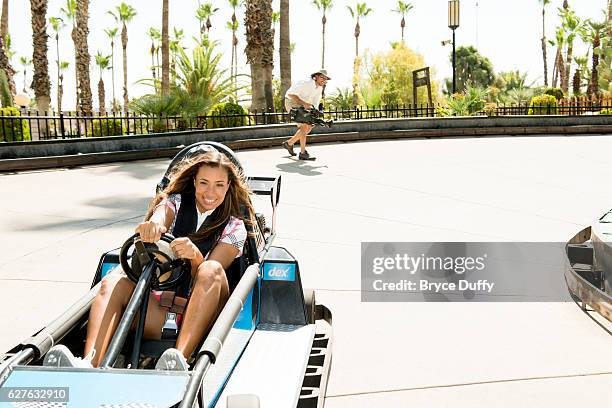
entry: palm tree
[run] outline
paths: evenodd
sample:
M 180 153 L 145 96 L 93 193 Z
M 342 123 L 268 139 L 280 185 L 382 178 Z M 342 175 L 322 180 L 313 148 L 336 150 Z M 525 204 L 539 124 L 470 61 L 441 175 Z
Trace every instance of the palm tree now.
M 547 60 L 547 48 L 546 44 L 545 23 L 545 15 L 546 7 L 550 2 L 552 0 L 538 0 L 542 5 L 542 33 L 541 44 L 543 56 L 544 72 L 544 81 L 545 87 L 548 87 L 548 81 Z
M 161 34 L 158 30 L 153 27 L 150 27 L 147 33 L 151 41 L 150 53 L 151 57 L 151 65 L 152 77 L 155 83 L 157 67 L 155 62 L 155 58 L 156 52 L 159 48 L 156 44 L 156 40 L 161 39 Z
M 76 16 L 77 28 L 77 35 L 75 43 L 76 61 L 77 62 L 76 69 L 78 79 L 80 99 L 79 100 L 79 111 L 86 116 L 91 116 L 93 111 L 93 106 L 89 72 L 90 66 L 90 55 L 88 51 L 88 20 L 89 16 L 88 12 L 89 4 L 89 0 L 77 0 Z
M 60 82 L 60 64 L 59 41 L 59 33 L 65 26 L 62 17 L 49 17 L 49 23 L 51 24 L 52 28 L 55 33 L 56 51 L 57 82 L 59 84 Z M 62 101 L 60 98 L 59 88 L 58 86 L 57 99 L 57 109 L 60 113 L 62 109 Z
M 567 52 L 564 65 L 562 85 L 563 85 L 562 90 L 566 93 L 569 89 L 569 82 L 571 70 L 571 66 L 573 59 L 573 42 L 577 35 L 580 35 L 584 28 L 580 19 L 573 10 L 569 9 L 562 13 L 563 22 L 562 25 L 567 35 L 566 39 L 567 47 Z
M 27 71 L 28 67 L 32 64 L 32 60 L 26 57 L 26 56 L 22 56 L 18 59 L 23 68 L 24 79 L 23 80 L 23 88 L 22 90 L 24 94 L 27 93 L 26 87 L 27 77 Z
M 562 27 L 558 27 L 556 31 L 555 40 L 549 40 L 549 44 L 554 47 L 557 47 L 557 49 L 555 57 L 555 61 L 553 66 L 552 81 L 552 87 L 556 88 L 559 80 L 562 76 L 561 73 L 563 65 L 563 61 L 562 50 L 564 45 L 565 39 L 565 33 Z
M 356 23 L 354 31 L 355 40 L 356 48 L 356 58 L 359 54 L 358 42 L 360 33 L 360 19 L 365 17 L 374 10 L 370 9 L 365 2 L 361 3 L 357 2 L 354 9 L 350 6 L 346 6 L 353 18 L 356 18 Z
M 591 96 L 599 94 L 598 75 L 597 68 L 599 64 L 599 58 L 601 50 L 600 48 L 601 44 L 601 35 L 606 27 L 606 22 L 601 22 L 587 21 L 591 31 L 589 38 L 590 38 L 593 50 L 591 76 L 587 90 L 587 94 Z
M 2 10 L 0 26 L 0 36 L 4 42 L 4 52 L 7 56 L 7 61 L 2 61 L 1 65 L 4 70 L 6 74 L 10 89 L 13 94 L 16 93 L 16 87 L 14 81 L 14 76 L 15 72 L 10 62 L 11 57 L 12 57 L 10 49 L 10 38 L 8 25 L 9 21 L 9 11 L 8 0 L 3 0 L 2 5 Z
M 13 95 L 15 92 L 15 86 L 13 77 L 15 73 L 10 62 L 11 52 L 8 43 L 4 38 L 0 37 L 0 70 L 4 71 L 9 87 L 10 91 Z M 10 40 L 10 36 L 6 35 L 6 40 Z
M 115 12 L 109 11 L 109 12 L 116 20 L 116 21 L 122 25 L 121 36 L 123 56 L 123 87 L 124 109 L 125 114 L 127 117 L 129 106 L 128 88 L 127 85 L 128 81 L 127 64 L 127 46 L 128 40 L 127 25 L 136 15 L 136 10 L 131 6 L 123 2 L 118 6 L 116 6 Z
M 263 57 L 264 47 L 263 32 L 265 28 L 263 24 L 264 17 L 263 11 L 268 0 L 246 0 L 245 22 L 247 43 L 246 50 L 247 61 L 250 65 L 252 98 L 251 111 L 263 110 L 266 105 L 266 100 L 264 88 L 265 86 L 265 73 L 263 69 Z
M 244 0 L 228 0 L 231 7 L 233 11 L 232 15 L 231 20 L 228 24 L 228 28 L 232 29 L 232 62 L 230 74 L 234 84 L 234 88 L 236 88 L 236 82 L 238 62 L 237 63 L 238 55 L 237 51 L 238 39 L 236 33 L 238 29 L 239 25 L 236 15 L 236 9 L 244 4 Z
M 66 0 L 65 7 L 60 8 L 60 13 L 64 16 L 65 20 L 71 22 L 72 24 L 71 38 L 72 38 L 75 50 L 77 46 L 76 19 L 76 14 L 77 0 Z M 75 71 L 75 87 L 76 97 L 75 106 L 78 107 L 79 105 L 79 89 L 78 76 Z M 76 50 L 75 53 L 75 68 L 77 65 L 76 58 Z
M 45 114 L 49 111 L 50 101 L 50 81 L 48 72 L 47 43 L 48 37 L 46 31 L 46 26 L 47 0 L 30 0 L 33 46 L 33 54 L 32 59 L 34 67 L 34 72 L 32 84 L 35 94 L 37 107 L 40 114 Z M 42 121 L 39 128 L 39 135 L 46 133 L 46 126 L 45 121 Z
M 291 85 L 291 56 L 290 37 L 289 10 L 290 12 L 289 0 L 280 0 L 280 20 L 279 47 L 280 65 L 281 87 L 281 97 L 282 99 Z M 332 0 L 326 0 L 330 2 Z
M 169 0 L 162 0 L 162 34 L 161 38 L 162 60 L 162 66 L 161 89 L 162 95 L 169 95 L 169 29 L 168 25 L 169 23 Z
M 99 50 L 95 57 L 96 64 L 99 68 L 100 78 L 98 84 L 98 91 L 99 113 L 100 115 L 104 115 L 106 113 L 105 106 L 105 89 L 103 79 L 103 74 L 104 70 L 109 69 L 111 55 L 103 55 Z
M 61 61 L 59 65 L 59 72 L 58 93 L 58 100 L 62 102 L 63 96 L 63 81 L 64 77 L 63 72 L 68 69 L 69 65 L 69 62 L 63 61 Z M 57 111 L 60 111 L 59 107 Z
M 405 2 L 400 0 L 399 2 L 398 0 L 398 8 L 393 10 L 392 11 L 401 15 L 402 15 L 402 19 L 400 24 L 401 28 L 401 39 L 403 43 L 404 41 L 405 17 L 405 16 L 414 6 L 409 2 Z M 546 0 L 544 1 L 548 1 L 550 0 Z
M 581 57 L 575 57 L 574 60 L 577 66 L 573 79 L 573 96 L 577 96 L 581 93 L 582 77 L 582 73 L 587 70 L 588 53 L 587 56 Z
M 176 79 L 176 66 L 177 56 L 179 55 L 180 51 L 184 49 L 180 43 L 184 36 L 184 30 L 173 27 L 173 31 L 174 35 L 169 41 L 169 45 L 171 57 L 171 66 L 170 71 L 172 75 L 171 83 L 175 83 Z
M 219 10 L 218 8 L 213 8 L 212 3 L 199 4 L 199 5 L 196 11 L 196 17 L 199 22 L 200 35 L 207 33 L 205 32 L 210 32 L 210 29 L 212 26 L 210 18 L 215 12 Z
M 333 5 L 333 0 L 313 0 L 313 4 L 317 7 L 318 10 L 322 12 L 322 59 L 321 68 L 324 69 L 325 67 L 325 36 L 327 19 L 326 14 L 327 10 L 331 9 Z
M 354 31 L 356 49 L 354 65 L 353 86 L 354 93 L 353 94 L 353 100 L 354 106 L 358 106 L 360 101 L 359 78 L 359 67 L 360 67 L 358 42 L 360 33 L 360 18 L 365 18 L 369 13 L 373 11 L 371 8 L 369 8 L 365 2 L 361 3 L 357 2 L 354 9 L 348 5 L 347 7 L 352 17 L 356 19 L 356 23 Z
M 274 112 L 273 85 L 274 50 L 274 36 L 273 17 L 272 0 L 264 0 L 260 2 L 262 7 L 261 20 L 262 28 L 261 32 L 262 48 L 262 64 L 264 76 L 264 92 L 267 112 Z
M 0 20 L 0 37 L 2 37 L 6 42 L 6 38 L 9 32 L 8 28 L 9 20 L 9 5 L 8 0 L 3 0 L 2 5 L 2 14 Z
M 114 41 L 117 35 L 118 31 L 118 27 L 111 28 L 105 29 L 105 32 L 109 38 L 111 42 L 111 71 L 112 93 L 112 98 L 111 109 L 114 113 L 115 100 L 116 100 L 115 93 L 115 89 L 114 58 Z

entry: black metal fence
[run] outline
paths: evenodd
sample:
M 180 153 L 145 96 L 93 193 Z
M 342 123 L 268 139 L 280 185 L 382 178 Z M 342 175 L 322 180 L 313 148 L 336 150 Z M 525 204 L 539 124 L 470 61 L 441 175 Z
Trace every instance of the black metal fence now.
M 41 115 L 33 111 L 22 111 L 20 116 L 7 116 L 0 113 L 0 142 L 63 139 L 106 136 L 144 134 L 207 129 L 290 123 L 289 115 L 284 112 L 258 112 L 239 114 L 214 116 L 208 115 L 193 117 L 172 116 L 154 117 L 141 116 L 133 114 L 125 114 L 86 116 L 77 116 L 73 113 L 53 113 L 49 115 Z M 499 116 L 524 115 L 563 115 L 568 116 L 601 114 L 612 115 L 612 99 L 601 99 L 594 101 L 583 101 L 574 99 L 559 101 L 558 105 L 531 107 L 527 105 L 516 105 L 498 106 L 490 103 L 474 115 Z M 336 121 L 370 119 L 436 117 L 448 116 L 454 114 L 440 105 L 424 105 L 404 105 L 373 107 L 358 107 L 351 109 L 331 109 L 325 111 L 325 118 Z

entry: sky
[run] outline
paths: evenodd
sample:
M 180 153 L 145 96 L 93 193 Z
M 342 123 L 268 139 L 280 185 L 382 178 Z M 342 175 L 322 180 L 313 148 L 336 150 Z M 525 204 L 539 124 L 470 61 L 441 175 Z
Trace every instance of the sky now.
M 527 72 L 530 82 L 543 85 L 543 66 L 540 40 L 542 29 L 540 0 L 460 0 L 461 15 L 460 24 L 456 31 L 456 47 L 473 45 L 492 62 L 495 72 L 517 70 Z M 442 46 L 441 42 L 453 36 L 447 25 L 447 0 L 411 0 L 414 7 L 406 17 L 405 44 L 424 56 L 426 64 L 433 68 L 434 80 L 441 83 L 453 73 L 449 58 L 452 46 Z M 327 15 L 326 52 L 326 68 L 332 79 L 328 84 L 328 94 L 338 87 L 351 87 L 354 51 L 354 22 L 346 6 L 355 6 L 355 0 L 335 0 Z M 321 67 L 321 15 L 310 0 L 292 0 L 290 4 L 290 37 L 295 46 L 292 56 L 292 77 L 294 81 L 304 79 Z M 128 27 L 128 78 L 130 98 L 149 93 L 151 88 L 135 82 L 151 77 L 148 30 L 152 25 L 161 29 L 161 0 L 127 0 L 137 11 L 137 15 Z M 397 0 L 368 0 L 367 5 L 374 10 L 361 22 L 360 54 L 387 52 L 391 47 L 390 43 L 401 39 L 400 16 L 391 11 L 397 7 Z M 17 89 L 23 89 L 23 72 L 18 57 L 32 55 L 32 37 L 29 2 L 24 0 L 9 0 L 9 30 L 15 55 L 12 61 L 15 69 L 21 71 L 16 77 Z M 89 51 L 92 56 L 99 50 L 110 55 L 110 43 L 103 29 L 115 26 L 114 18 L 105 12 L 120 4 L 119 0 L 90 0 Z M 182 46 L 192 49 L 199 28 L 195 13 L 198 0 L 170 0 L 170 26 L 181 28 L 186 32 Z M 231 32 L 226 26 L 232 12 L 226 0 L 207 0 L 219 9 L 212 18 L 211 39 L 219 41 L 218 51 L 223 53 L 222 66 L 229 68 L 231 55 Z M 74 50 L 68 26 L 60 33 L 60 60 L 70 62 L 70 66 L 64 75 L 64 109 L 74 109 Z M 603 20 L 608 0 L 570 0 L 570 5 L 582 19 Z M 547 8 L 546 33 L 548 38 L 554 38 L 554 29 L 560 23 L 557 10 L 562 4 L 563 0 L 552 0 Z M 239 38 L 239 71 L 249 73 L 245 55 L 244 12 L 240 11 L 237 17 L 240 23 Z M 121 99 L 122 68 L 120 38 L 115 43 L 115 78 L 117 99 Z M 55 47 L 50 26 L 49 56 L 53 106 L 56 93 Z M 91 80 L 95 107 L 97 107 L 97 84 L 100 76 L 92 57 Z M 48 16 L 57 16 L 66 0 L 49 0 Z M 104 73 L 108 107 L 111 93 L 111 72 Z M 584 55 L 588 48 L 577 39 L 573 55 Z M 549 46 L 549 76 L 555 51 Z M 279 0 L 273 0 L 273 10 L 279 10 Z M 279 64 L 275 62 L 275 77 L 279 77 Z M 31 66 L 26 82 L 28 87 L 31 82 Z M 29 96 L 33 98 L 33 90 L 27 89 Z

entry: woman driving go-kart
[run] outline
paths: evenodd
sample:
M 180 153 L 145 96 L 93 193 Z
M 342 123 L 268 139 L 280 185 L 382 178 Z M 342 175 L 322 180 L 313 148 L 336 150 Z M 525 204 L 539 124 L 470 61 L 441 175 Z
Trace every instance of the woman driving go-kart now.
M 169 244 L 177 258 L 188 260 L 186 278 L 171 291 L 152 291 L 148 301 L 143 337 L 149 339 L 160 339 L 164 325 L 170 313 L 174 313 L 175 320 L 180 327 L 175 347 L 167 349 L 158 360 L 156 368 L 167 370 L 188 370 L 187 361 L 209 329 L 228 298 L 230 291 L 226 272 L 232 263 L 242 255 L 247 235 L 246 225 L 252 225 L 252 208 L 243 174 L 227 156 L 211 147 L 197 155 L 183 160 L 170 175 L 167 187 L 157 193 L 150 205 L 144 221 L 137 226 L 136 231 L 143 243 L 158 242 L 166 232 L 176 237 Z M 90 310 L 83 358 L 75 357 L 65 345 L 56 345 L 45 356 L 44 364 L 48 366 L 83 367 L 96 367 L 100 365 L 135 287 L 135 283 L 124 273 L 114 273 L 104 278 Z

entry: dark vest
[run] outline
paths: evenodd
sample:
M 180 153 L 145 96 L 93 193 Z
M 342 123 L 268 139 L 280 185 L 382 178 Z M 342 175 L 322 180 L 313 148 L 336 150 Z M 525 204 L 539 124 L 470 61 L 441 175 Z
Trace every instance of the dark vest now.
M 197 222 L 197 210 L 194 192 L 181 193 L 181 202 L 178 213 L 176 217 L 175 224 L 173 231 L 173 235 L 177 238 L 182 237 L 187 237 L 196 232 Z M 193 241 L 204 257 L 210 252 L 220 237 L 225 225 L 221 225 L 206 238 L 197 242 Z M 178 287 L 176 293 L 179 296 L 186 297 L 192 284 L 191 273 L 189 279 Z M 206 219 L 200 228 L 202 229 L 213 222 L 219 215 L 220 210 L 216 209 Z

